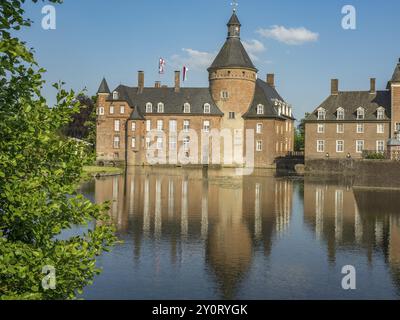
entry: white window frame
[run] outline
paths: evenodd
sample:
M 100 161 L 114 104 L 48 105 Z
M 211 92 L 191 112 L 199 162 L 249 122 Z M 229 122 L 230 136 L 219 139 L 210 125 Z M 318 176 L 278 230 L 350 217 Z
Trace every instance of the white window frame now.
M 211 105 L 209 103 L 205 103 L 207 104 L 204 104 L 204 114 L 210 114 L 211 112 Z
M 380 120 L 384 120 L 385 118 L 385 109 L 381 107 L 379 109 L 378 107 L 377 114 L 377 119 Z
M 384 134 L 385 132 L 385 125 L 383 124 L 377 124 L 377 133 L 380 134 Z
M 120 120 L 114 120 L 114 131 L 116 132 L 120 132 L 121 128 L 121 126 L 120 128 L 121 124 Z
M 98 111 L 99 109 L 98 114 L 100 115 L 104 115 L 104 107 L 100 106 L 102 107 L 99 107 Z
M 324 108 L 320 108 L 319 110 L 318 108 L 318 115 L 317 113 L 318 120 L 326 120 L 326 110 Z
M 317 133 L 325 133 L 325 124 L 317 124 Z
M 263 124 L 261 123 L 257 123 L 256 128 L 256 133 L 258 134 L 262 134 L 263 128 Z
M 125 114 L 125 106 L 121 105 L 120 108 L 120 114 Z
M 159 104 L 158 102 L 157 109 L 157 113 L 164 113 L 164 105 L 161 101 Z
M 377 140 L 376 143 L 376 151 L 379 152 L 385 152 L 385 141 L 383 140 Z M 381 147 L 383 148 L 380 148 Z
M 344 144 L 344 140 L 336 140 L 336 153 L 344 153 L 345 146 Z M 342 148 L 342 150 L 339 150 L 340 145 Z
M 112 105 L 111 104 L 109 111 L 110 114 L 114 114 L 115 112 L 115 107 Z
M 191 107 L 189 103 L 185 103 L 184 106 L 184 111 L 183 109 L 184 113 L 185 113 L 187 114 L 191 112 Z
M 357 124 L 356 128 L 356 132 L 359 134 L 363 134 L 364 132 L 364 124 L 362 123 L 358 123 L 360 124 Z M 358 130 L 361 128 L 363 130 Z
M 257 152 L 261 152 L 263 148 L 263 145 L 261 140 L 257 140 L 256 143 L 256 150 Z
M 151 113 L 153 112 L 153 108 L 152 103 L 146 103 L 146 113 Z
M 177 138 L 172 136 L 172 137 L 169 138 L 169 150 L 174 151 L 178 150 L 177 149 Z
M 131 131 L 136 131 L 136 122 L 132 122 L 131 125 Z
M 221 93 L 221 99 L 225 99 L 223 100 L 229 99 L 229 92 L 226 90 L 222 90 Z
M 163 150 L 164 146 L 164 141 L 163 137 L 157 137 L 157 143 L 156 141 L 157 150 Z
M 317 140 L 317 152 L 320 153 L 324 153 L 325 151 L 325 140 Z M 322 149 L 320 148 L 322 145 Z
M 170 120 L 169 123 L 169 130 L 170 134 L 172 132 L 176 133 L 177 131 L 177 120 Z
M 164 127 L 164 123 L 163 120 L 157 120 L 157 131 L 162 132 Z
M 185 138 L 184 136 L 183 143 L 183 147 L 184 151 L 189 151 L 190 149 L 190 137 L 186 136 Z
M 364 120 L 365 118 L 365 109 L 361 107 L 357 109 L 357 120 Z
M 146 120 L 146 131 L 149 132 L 151 131 L 151 127 L 152 123 L 151 125 L 151 120 Z
M 257 106 L 257 115 L 264 115 L 264 105 L 260 104 L 258 105 Z
M 116 149 L 120 149 L 120 137 L 118 136 L 114 136 L 113 143 L 113 148 Z
M 365 141 L 363 140 L 356 140 L 356 153 L 362 153 L 364 151 Z M 360 151 L 359 147 L 362 146 L 361 150 Z
M 119 93 L 116 91 L 114 91 L 113 94 L 113 100 L 119 100 Z
M 338 124 L 337 123 L 337 128 L 336 132 L 339 134 L 343 134 L 344 132 L 344 124 L 342 123 Z M 341 131 L 340 129 L 341 127 Z
M 190 120 L 184 120 L 183 123 L 183 131 L 187 133 L 188 132 L 190 131 Z
M 337 120 L 343 121 L 345 117 L 345 112 L 343 108 L 338 108 L 337 111 Z
M 136 148 L 136 137 L 132 137 L 131 140 L 131 146 L 132 148 Z
M 208 120 L 204 120 L 203 123 L 203 131 L 207 133 L 210 132 L 211 126 L 211 122 Z

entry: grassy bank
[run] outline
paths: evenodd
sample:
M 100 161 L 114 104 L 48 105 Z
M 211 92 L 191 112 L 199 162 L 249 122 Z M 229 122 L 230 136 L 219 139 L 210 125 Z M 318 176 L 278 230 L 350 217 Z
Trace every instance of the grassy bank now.
M 124 170 L 122 168 L 114 167 L 109 167 L 89 166 L 84 166 L 83 169 L 83 175 L 84 179 L 90 179 L 91 177 L 100 176 L 118 175 L 123 173 Z

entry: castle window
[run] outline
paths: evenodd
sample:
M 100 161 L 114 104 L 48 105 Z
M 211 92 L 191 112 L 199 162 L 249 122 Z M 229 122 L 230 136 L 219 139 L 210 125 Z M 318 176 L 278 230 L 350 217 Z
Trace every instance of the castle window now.
M 377 111 L 377 119 L 379 120 L 383 120 L 385 116 L 385 110 L 383 108 L 379 108 Z
M 229 94 L 228 91 L 224 90 L 222 91 L 221 92 L 221 98 L 226 100 L 227 99 L 229 98 Z
M 259 115 L 263 115 L 264 113 L 264 106 L 260 104 L 257 106 L 257 114 Z
M 110 114 L 114 114 L 114 106 L 110 106 Z
M 317 133 L 324 133 L 325 131 L 325 125 L 323 124 L 318 124 L 317 129 Z
M 190 147 L 190 139 L 189 137 L 185 137 L 183 141 L 183 145 L 184 151 L 189 151 Z
M 157 112 L 160 113 L 164 113 L 164 104 L 163 103 L 159 103 L 158 105 Z
M 114 123 L 114 131 L 119 132 L 120 130 L 120 120 L 115 120 Z
M 207 133 L 210 131 L 210 121 L 207 120 L 203 122 L 203 131 Z
M 337 125 L 337 133 L 344 133 L 344 124 L 342 123 L 338 124 Z
M 204 113 L 206 114 L 208 114 L 212 111 L 210 110 L 211 108 L 210 104 L 206 103 L 205 105 L 204 103 Z
M 157 131 L 163 131 L 163 120 L 157 120 Z
M 337 111 L 337 120 L 344 120 L 345 112 L 344 114 L 344 109 L 342 108 L 338 108 Z
M 262 141 L 257 141 L 256 144 L 256 150 L 257 152 L 261 152 L 262 150 Z
M 317 152 L 319 153 L 323 153 L 325 150 L 325 141 L 323 140 L 317 140 Z
M 337 140 L 336 143 L 336 152 L 339 153 L 343 153 L 344 151 L 344 141 L 342 140 Z
M 125 106 L 120 106 L 120 114 L 124 114 L 125 112 Z
M 377 124 L 377 133 L 379 134 L 383 134 L 385 130 L 384 124 Z
M 147 103 L 146 106 L 146 113 L 152 113 L 152 104 L 151 103 Z
M 364 125 L 362 124 L 357 124 L 357 133 L 364 133 Z
M 169 147 L 171 151 L 175 151 L 177 148 L 177 141 L 176 137 L 170 137 L 169 140 Z
M 163 137 L 158 137 L 157 140 L 157 150 L 163 150 Z
M 358 108 L 357 111 L 357 120 L 364 120 L 365 116 L 365 112 L 364 108 L 360 107 L 362 108 Z
M 190 128 L 190 121 L 188 120 L 184 120 L 183 124 L 183 128 L 184 132 L 189 132 Z
M 185 103 L 184 106 L 184 113 L 190 113 L 191 112 L 190 108 L 190 104 L 189 103 Z
M 132 131 L 136 131 L 136 122 L 132 122 L 131 125 L 131 129 Z
M 118 100 L 119 99 L 119 95 L 117 91 L 114 91 L 113 94 L 113 100 Z
M 120 138 L 119 136 L 115 136 L 114 139 L 113 143 L 114 149 L 119 149 L 120 147 Z
M 146 120 L 146 131 L 149 132 L 151 131 L 151 120 Z
M 235 120 L 235 112 L 229 112 L 229 119 L 233 120 L 234 118 Z
M 261 134 L 262 132 L 263 124 L 262 123 L 258 123 L 256 127 L 256 132 L 257 134 Z
M 104 107 L 99 107 L 98 110 L 98 114 L 100 115 L 104 115 Z
M 321 108 L 318 111 L 318 120 L 325 120 L 326 118 L 326 113 L 325 109 Z
M 377 140 L 376 147 L 377 152 L 380 152 L 381 153 L 385 151 L 385 141 L 381 140 L 379 140 L 378 142 Z
M 356 143 L 356 152 L 358 153 L 362 153 L 364 150 L 364 140 L 357 140 Z
M 169 129 L 170 133 L 173 132 L 177 132 L 177 121 L 175 120 L 170 120 L 169 123 Z
M 132 137 L 131 142 L 132 148 L 136 148 L 136 138 L 134 137 Z

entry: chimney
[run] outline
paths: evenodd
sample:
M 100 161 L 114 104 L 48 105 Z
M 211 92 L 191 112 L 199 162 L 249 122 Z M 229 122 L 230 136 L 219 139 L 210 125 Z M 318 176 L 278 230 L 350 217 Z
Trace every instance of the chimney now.
M 332 79 L 331 82 L 331 95 L 338 95 L 339 91 L 339 80 L 337 79 Z
M 161 88 L 161 81 L 155 81 L 155 86 L 153 87 L 157 88 Z
M 139 71 L 138 74 L 138 92 L 141 93 L 143 92 L 144 86 L 144 73 L 143 71 Z
M 371 78 L 370 81 L 370 94 L 375 94 L 376 92 L 376 80 L 375 78 Z
M 180 90 L 180 71 L 175 71 L 175 92 L 179 92 Z
M 273 88 L 275 88 L 275 75 L 273 74 L 267 74 L 267 84 L 269 85 Z

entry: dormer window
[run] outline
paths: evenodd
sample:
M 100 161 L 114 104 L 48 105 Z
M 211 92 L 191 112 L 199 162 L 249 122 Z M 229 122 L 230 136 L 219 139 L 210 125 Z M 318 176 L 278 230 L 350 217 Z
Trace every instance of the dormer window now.
M 152 104 L 151 103 L 147 103 L 146 106 L 146 113 L 152 113 Z
M 377 114 L 377 119 L 380 120 L 384 120 L 385 116 L 385 109 L 381 107 L 379 109 L 378 107 Z
M 364 108 L 361 107 L 357 109 L 357 120 L 364 120 L 365 118 L 365 112 Z
M 159 103 L 157 108 L 157 112 L 160 113 L 164 113 L 164 104 L 163 103 Z
M 119 98 L 119 93 L 116 91 L 114 91 L 113 94 L 113 100 L 118 100 Z
M 318 120 L 325 120 L 326 118 L 326 110 L 322 108 L 321 107 L 318 111 Z
M 211 108 L 210 104 L 206 103 L 205 105 L 204 103 L 204 113 L 206 114 L 210 114 L 211 110 Z
M 257 115 L 263 115 L 264 113 L 264 106 L 260 104 L 257 106 Z
M 345 114 L 344 109 L 342 108 L 338 108 L 337 111 L 337 120 L 344 120 Z
M 190 108 L 190 104 L 189 103 L 185 103 L 184 106 L 184 113 L 190 113 L 191 112 Z

